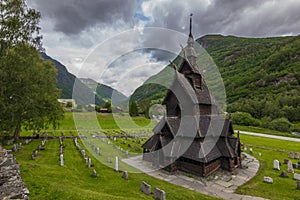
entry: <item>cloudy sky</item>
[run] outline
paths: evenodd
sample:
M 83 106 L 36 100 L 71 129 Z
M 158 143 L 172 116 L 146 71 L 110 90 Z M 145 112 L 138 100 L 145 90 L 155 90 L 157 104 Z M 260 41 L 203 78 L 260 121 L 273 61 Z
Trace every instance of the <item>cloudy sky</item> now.
M 176 53 L 180 51 L 180 44 L 184 44 L 183 38 L 187 37 L 188 31 L 189 14 L 193 12 L 193 33 L 195 38 L 208 34 L 218 34 L 251 37 L 268 37 L 273 36 L 296 35 L 300 34 L 300 0 L 294 0 L 175 0 L 62 0 L 27 0 L 29 5 L 42 13 L 41 23 L 44 46 L 48 55 L 63 63 L 70 72 L 80 77 L 87 77 L 116 88 L 127 95 L 129 95 L 150 76 L 159 72 Z M 160 27 L 162 31 L 150 29 L 147 27 Z

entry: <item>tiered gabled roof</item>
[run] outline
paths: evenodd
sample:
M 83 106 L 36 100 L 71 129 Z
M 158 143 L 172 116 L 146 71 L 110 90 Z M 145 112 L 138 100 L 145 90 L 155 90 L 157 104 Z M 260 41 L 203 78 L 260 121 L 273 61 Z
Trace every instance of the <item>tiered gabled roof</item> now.
M 202 78 L 201 81 L 201 90 L 195 90 L 191 85 L 184 75 L 180 73 L 177 71 L 175 71 L 175 75 L 174 78 L 173 83 L 168 91 L 166 96 L 162 104 L 165 105 L 166 105 L 167 99 L 172 95 L 172 91 L 176 90 L 175 89 L 175 84 L 179 84 L 181 88 L 179 92 L 185 92 L 185 96 L 189 98 L 195 104 L 196 104 L 217 105 L 216 101 L 210 93 L 208 88 L 204 80 Z

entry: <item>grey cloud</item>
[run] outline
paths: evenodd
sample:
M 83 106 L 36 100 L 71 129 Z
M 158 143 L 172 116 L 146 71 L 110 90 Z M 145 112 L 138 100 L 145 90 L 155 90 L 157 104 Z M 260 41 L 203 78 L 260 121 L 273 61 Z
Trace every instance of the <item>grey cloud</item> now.
M 29 4 L 41 12 L 43 18 L 51 18 L 55 23 L 54 27 L 55 31 L 59 31 L 68 34 L 77 34 L 86 29 L 100 23 L 107 24 L 112 23 L 118 20 L 122 20 L 128 23 L 130 23 L 133 17 L 135 10 L 135 1 L 129 0 L 111 0 L 113 1 L 105 0 L 62 0 L 30 0 Z
M 300 5 L 300 1 L 286 0 L 267 0 L 263 1 L 259 0 L 253 0 L 249 1 L 241 0 L 213 0 L 210 5 L 206 5 L 205 1 L 186 0 L 174 3 L 173 1 L 166 1 L 163 3 L 157 5 L 153 11 L 153 23 L 149 24 L 151 26 L 160 26 L 172 29 L 186 33 L 188 33 L 188 14 L 193 12 L 194 16 L 193 30 L 195 36 L 200 36 L 205 34 L 214 33 L 230 34 L 240 36 L 259 37 L 283 35 L 288 33 L 297 34 L 300 32 L 300 23 L 299 25 L 300 14 L 299 9 Z

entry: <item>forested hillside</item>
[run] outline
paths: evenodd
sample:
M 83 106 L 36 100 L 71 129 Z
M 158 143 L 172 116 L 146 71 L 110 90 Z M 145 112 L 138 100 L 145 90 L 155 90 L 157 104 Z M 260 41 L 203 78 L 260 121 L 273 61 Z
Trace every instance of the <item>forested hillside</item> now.
M 285 37 L 263 38 L 243 38 L 231 36 L 213 35 L 208 35 L 197 40 L 206 50 L 210 55 L 218 67 L 225 85 L 227 98 L 227 110 L 232 113 L 239 112 L 245 112 L 258 120 L 252 119 L 244 125 L 260 125 L 269 124 L 275 119 L 286 118 L 292 122 L 300 122 L 300 116 L 300 37 Z M 165 94 L 166 89 L 158 85 L 147 84 L 138 88 L 132 96 L 132 99 L 142 103 L 150 100 L 156 103 L 161 101 Z M 168 75 L 167 70 L 171 67 L 167 67 L 158 74 L 148 79 L 145 83 L 154 82 L 159 79 L 172 79 Z M 243 115 L 246 113 L 237 113 Z M 175 64 L 179 59 L 177 58 Z

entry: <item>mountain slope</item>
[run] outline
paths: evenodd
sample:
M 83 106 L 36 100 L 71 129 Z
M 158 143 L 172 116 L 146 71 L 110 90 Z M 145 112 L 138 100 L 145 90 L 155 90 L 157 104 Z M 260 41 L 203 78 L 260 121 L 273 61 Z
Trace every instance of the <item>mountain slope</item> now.
M 288 106 L 290 111 L 292 110 L 294 116 L 300 108 L 300 99 L 297 98 L 300 96 L 300 36 L 288 37 L 260 38 L 243 38 L 231 36 L 213 35 L 209 35 L 198 39 L 197 42 L 201 44 L 210 55 L 218 67 L 225 85 L 227 98 L 228 108 L 230 112 L 241 111 L 247 111 L 259 119 L 270 114 L 261 112 L 256 112 L 258 106 L 261 106 L 261 110 L 266 107 L 266 104 L 270 104 L 282 111 L 284 106 Z M 132 99 L 141 102 L 149 99 L 156 102 L 160 102 L 166 93 L 166 89 L 160 86 L 147 83 L 172 79 L 167 71 L 170 67 L 167 67 L 159 73 L 151 77 L 145 82 L 146 84 L 137 89 L 132 96 Z M 288 117 L 287 111 L 276 115 L 271 118 L 281 117 L 283 116 Z M 300 116 L 296 116 L 292 121 L 300 121 Z M 201 56 L 197 60 L 201 63 Z M 174 63 L 178 62 L 178 58 L 176 58 Z
M 109 86 L 102 84 L 99 83 L 91 79 L 87 78 L 79 78 L 81 82 L 82 82 L 90 88 L 94 90 L 95 90 L 96 87 L 96 94 L 97 96 L 105 101 L 109 101 L 112 102 L 113 105 L 118 105 L 123 102 L 127 100 L 127 98 L 125 95 Z
M 112 94 L 114 90 L 116 94 L 119 94 L 117 96 L 120 101 L 123 101 L 126 96 L 110 87 L 99 83 L 99 87 L 97 87 L 96 93 L 89 87 L 78 79 L 77 80 L 76 76 L 68 72 L 65 66 L 56 60 L 50 57 L 46 54 L 42 52 L 42 57 L 46 60 L 53 62 L 58 71 L 57 76 L 57 87 L 61 89 L 61 98 L 70 99 L 75 98 L 76 102 L 83 105 L 94 102 L 95 100 L 95 104 L 100 105 L 104 105 L 105 101 L 109 100 L 110 102 L 110 98 L 109 94 Z M 73 96 L 73 91 L 74 83 L 76 83 L 76 94 L 75 92 Z

